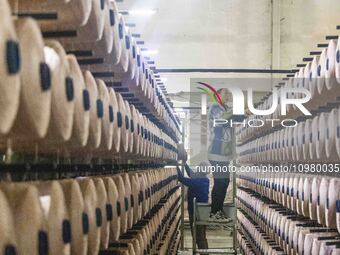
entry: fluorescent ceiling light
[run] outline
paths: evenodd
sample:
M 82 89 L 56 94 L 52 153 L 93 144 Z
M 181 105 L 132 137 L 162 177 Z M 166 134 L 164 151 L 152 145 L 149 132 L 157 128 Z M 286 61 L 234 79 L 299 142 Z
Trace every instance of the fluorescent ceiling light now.
M 184 109 L 180 107 L 177 107 L 173 109 L 175 110 L 173 111 L 178 112 L 184 112 Z
M 130 10 L 128 11 L 129 15 L 138 15 L 142 16 L 147 15 L 152 15 L 156 13 L 156 10 L 155 9 L 151 9 L 149 10 Z
M 142 51 L 143 56 L 144 55 L 149 55 L 147 56 L 153 55 L 157 55 L 158 54 L 158 50 L 144 50 L 146 51 Z

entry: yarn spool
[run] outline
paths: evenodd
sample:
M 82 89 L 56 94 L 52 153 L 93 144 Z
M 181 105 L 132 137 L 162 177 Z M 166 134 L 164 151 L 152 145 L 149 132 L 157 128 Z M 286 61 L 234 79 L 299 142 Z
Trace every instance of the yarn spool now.
M 84 208 L 84 203 L 83 196 L 80 189 L 78 182 L 70 179 L 70 180 L 61 181 L 60 184 L 62 188 L 64 193 L 65 201 L 66 206 L 70 220 L 71 228 L 71 254 L 80 255 L 86 255 L 88 246 L 88 238 L 87 234 L 88 228 L 88 217 L 86 213 L 85 215 Z
M 144 137 L 144 129 L 145 125 L 143 116 L 140 112 L 139 116 L 140 128 L 140 154 L 143 156 L 147 155 L 146 154 L 146 143 Z
M 332 178 L 329 182 L 328 194 L 326 204 L 325 214 L 325 218 L 326 226 L 333 229 L 337 228 L 338 222 L 340 222 L 338 218 L 338 214 L 340 213 L 340 179 L 338 178 Z
M 7 1 L 5 0 L 0 0 L 0 30 L 1 35 L 0 58 L 7 61 L 3 61 L 0 67 L 0 75 L 1 79 L 0 84 L 0 134 L 7 134 L 10 130 L 16 117 L 19 105 L 20 87 L 20 83 L 21 57 L 20 50 L 13 22 L 12 23 L 11 11 Z
M 77 29 L 77 36 L 73 37 L 65 37 L 61 39 L 67 50 L 83 56 L 79 51 L 91 52 L 90 56 L 96 58 L 103 58 L 112 51 L 113 45 L 113 35 L 111 27 L 111 19 L 109 1 L 107 0 L 101 0 L 95 2 L 91 11 L 91 15 L 87 24 Z M 81 60 L 85 60 L 88 58 L 84 58 Z
M 331 251 L 331 255 L 340 255 L 340 247 L 337 245 L 338 246 Z
M 110 217 L 112 217 L 107 214 L 107 205 L 109 201 L 107 191 L 104 182 L 101 178 L 95 178 L 91 179 L 93 180 L 96 190 L 97 196 L 98 206 L 96 210 L 96 214 L 100 214 L 101 224 L 100 245 L 100 249 L 106 249 L 108 248 L 110 236 L 109 237 L 110 231 L 110 220 L 109 222 Z M 99 210 L 97 213 L 98 208 L 101 212 L 99 213 Z M 98 215 L 97 216 L 97 221 L 98 219 Z
M 331 240 L 328 242 L 321 242 L 320 247 L 320 249 L 319 254 L 322 255 L 330 255 L 334 249 L 335 249 L 340 246 L 340 242 L 337 238 L 336 240 Z
M 46 224 L 48 236 L 48 242 L 49 250 L 48 254 L 55 255 L 59 254 L 66 255 L 70 254 L 71 245 L 70 245 L 72 233 L 71 232 L 71 226 L 67 210 L 66 203 L 63 191 L 61 185 L 56 181 L 52 181 L 50 182 L 42 182 L 32 183 L 37 187 L 39 194 L 39 198 L 44 215 L 46 220 Z
M 106 56 L 106 55 L 111 53 L 113 48 L 113 40 L 114 42 L 112 27 L 112 22 L 113 16 L 110 2 L 108 0 L 104 0 L 104 6 L 105 6 L 102 14 L 104 17 L 104 24 L 103 33 L 102 37 L 100 41 L 96 42 L 95 47 L 95 53 L 101 55 Z M 100 1 L 103 2 L 103 0 Z
M 107 210 L 108 221 L 110 221 L 110 242 L 116 241 L 119 239 L 120 233 L 120 204 L 119 206 L 117 205 L 118 199 L 118 195 L 119 195 L 116 184 L 115 183 L 111 177 L 103 177 L 104 184 L 106 189 L 108 199 L 107 208 L 106 212 Z
M 119 35 L 119 18 L 118 9 L 116 5 L 115 1 L 110 1 L 109 6 L 110 4 L 110 13 L 111 23 L 113 38 L 113 45 L 112 50 L 109 56 L 109 58 L 112 64 L 115 65 L 119 62 L 121 54 L 122 48 L 122 44 L 121 39 Z
M 58 143 L 66 141 L 70 139 L 72 132 L 74 108 L 74 83 L 69 74 L 69 65 L 67 61 L 65 51 L 58 41 L 49 40 L 45 42 L 45 49 L 44 47 L 46 61 L 51 71 L 52 98 L 51 105 L 51 119 L 47 134 L 47 143 L 51 143 L 55 144 L 58 140 Z
M 129 175 L 127 173 L 123 173 L 122 176 L 124 184 L 125 192 L 125 207 L 127 215 L 127 226 L 126 233 L 127 229 L 131 229 L 133 225 L 134 215 L 133 208 L 135 203 L 132 191 Z
M 278 203 L 283 204 L 283 196 L 285 191 L 284 188 L 284 182 L 285 178 L 283 173 L 281 176 L 280 174 L 278 189 Z
M 147 189 L 146 182 L 145 178 L 144 173 L 139 172 L 138 175 L 138 182 L 140 186 L 139 189 L 139 195 L 141 203 L 141 213 L 142 217 L 146 215 L 147 211 L 146 201 L 147 195 Z
M 92 1 L 92 6 L 89 18 L 86 24 L 78 29 L 77 38 L 78 41 L 81 42 L 86 43 L 99 41 L 102 38 L 104 30 L 105 16 L 105 10 L 107 10 L 107 2 L 102 0 L 101 1 L 93 0 Z
M 320 182 L 319 191 L 318 201 L 317 208 L 317 219 L 320 224 L 324 225 L 326 224 L 325 217 L 325 213 L 328 197 L 328 193 L 329 183 L 330 179 L 326 177 L 323 177 Z
M 304 254 L 304 243 L 306 234 L 310 233 L 310 228 L 304 228 L 300 230 L 298 238 L 298 247 L 297 252 L 300 254 Z
M 133 255 L 143 254 L 141 250 L 140 244 L 137 238 L 132 236 L 128 234 L 126 234 L 122 236 L 122 237 L 119 241 L 119 242 L 111 244 L 112 247 L 115 247 L 115 249 L 121 248 L 122 247 L 123 249 L 126 248 L 129 250 L 129 254 L 135 254 Z
M 0 221 L 1 231 L 0 229 L 1 235 L 0 247 L 3 255 L 12 254 L 16 254 L 17 247 L 16 243 L 14 227 L 14 224 L 9 204 L 3 192 L 0 191 L 0 200 L 1 216 L 2 216 Z
M 335 76 L 338 83 L 340 83 L 340 40 L 338 40 L 337 43 L 336 49 L 335 66 Z
M 84 211 L 88 216 L 88 250 L 87 255 L 97 255 L 99 251 L 101 234 L 102 218 L 101 211 L 98 205 L 98 198 L 97 194 L 96 187 L 92 179 L 88 178 L 78 178 L 77 180 L 80 186 L 84 201 Z
M 105 152 L 110 151 L 112 147 L 113 137 L 113 121 L 111 121 L 113 118 L 113 111 L 110 112 L 110 106 L 109 108 L 110 101 L 110 97 L 109 92 L 104 82 L 103 81 L 98 79 L 96 81 L 98 88 L 98 92 L 97 109 L 98 113 L 97 114 L 99 118 L 100 118 L 102 122 L 101 127 L 102 125 L 102 132 L 101 143 L 99 151 L 103 151 Z
M 152 209 L 155 203 L 154 202 L 154 198 L 153 194 L 152 189 L 154 183 L 153 176 L 153 172 L 151 172 L 149 171 L 146 175 L 146 176 L 148 180 L 149 185 L 148 186 L 149 192 L 149 196 L 150 210 Z
M 327 60 L 327 48 L 324 48 L 320 56 L 318 66 L 317 86 L 318 94 L 321 95 L 324 93 L 326 87 L 325 84 L 325 79 Z
M 316 250 L 316 246 L 313 241 L 320 237 L 325 238 L 330 238 L 335 236 L 335 233 L 333 232 L 328 232 L 330 233 L 325 232 L 321 232 L 319 233 L 308 233 L 305 235 L 304 246 L 303 250 L 305 255 L 312 255 L 313 253 L 313 245 L 314 247 L 314 252 L 319 252 L 317 251 Z
M 133 224 L 135 224 L 141 219 L 142 211 L 141 205 L 142 201 L 140 195 L 140 185 L 139 181 L 138 174 L 134 173 L 130 173 L 129 175 L 131 186 L 131 191 L 132 195 L 131 200 L 131 209 L 133 212 Z
M 15 139 L 24 140 L 43 138 L 46 134 L 50 119 L 51 97 L 51 81 L 50 70 L 45 61 L 43 48 L 44 44 L 39 27 L 33 19 L 28 18 L 26 19 L 19 19 L 15 21 L 15 25 L 18 36 L 21 59 L 22 72 L 20 74 L 21 83 L 26 85 L 21 87 L 20 98 L 20 103 L 17 117 L 14 124 L 11 136 Z M 8 107 L 16 101 L 12 98 L 12 102 L 8 103 Z M 15 87 L 10 86 L 15 89 L 16 85 L 12 83 Z M 12 97 L 15 95 L 12 91 Z
M 282 129 L 282 157 L 284 160 L 288 160 L 288 154 L 287 156 L 288 147 L 287 149 L 288 145 L 288 141 L 287 138 L 288 132 L 288 128 L 283 128 L 285 129 Z M 258 143 L 262 145 L 261 141 Z
M 320 100 L 317 88 L 318 72 L 318 68 L 319 56 L 314 56 L 313 59 L 311 66 L 310 73 L 309 86 L 309 90 L 311 94 L 311 98 L 310 103 L 311 109 L 317 109 L 319 106 L 319 102 Z
M 118 17 L 119 17 L 118 30 L 119 38 L 121 41 L 121 53 L 119 61 L 116 65 L 113 66 L 113 72 L 116 73 L 126 73 L 128 69 L 129 61 L 129 52 L 128 52 L 130 48 L 129 41 L 126 40 L 126 34 L 125 23 L 122 15 L 119 14 Z
M 327 49 L 326 69 L 325 74 L 325 81 L 326 87 L 329 92 L 333 89 L 333 87 L 337 85 L 336 80 L 335 73 L 336 65 L 335 67 L 336 61 L 336 57 L 337 41 L 332 39 L 332 40 L 329 41 Z
M 128 212 L 128 198 L 126 198 L 125 191 L 125 184 L 122 176 L 120 175 L 114 175 L 112 178 L 114 181 L 118 191 L 118 195 L 117 210 L 119 211 L 118 215 L 120 215 L 120 234 L 124 234 L 127 230 L 128 220 L 127 210 Z
M 307 161 L 311 159 L 311 157 L 309 153 L 310 147 L 311 146 L 313 146 L 309 143 L 311 143 L 312 131 L 312 121 L 311 119 L 307 119 L 305 122 L 304 127 L 304 133 L 302 137 L 303 145 L 302 144 L 302 149 L 303 161 Z
M 144 172 L 144 176 L 145 188 L 145 202 L 146 200 L 145 207 L 145 214 L 147 214 L 150 210 L 152 208 L 151 205 L 151 185 L 149 177 L 149 173 L 148 172 Z
M 274 146 L 274 155 L 275 161 L 283 160 L 282 159 L 282 153 L 281 155 L 282 149 L 282 140 L 281 133 L 284 131 L 282 130 L 278 130 L 280 131 L 276 131 L 274 137 L 275 137 Z
M 137 56 L 138 48 L 139 48 L 136 43 L 135 39 L 132 37 L 131 36 L 132 46 L 132 54 L 133 60 L 132 58 L 133 64 L 133 70 L 130 70 L 134 72 L 132 82 L 131 80 L 131 85 L 133 85 L 133 87 L 131 89 L 137 92 L 137 93 L 140 92 L 139 80 L 139 76 L 140 72 L 139 69 Z
M 312 62 L 308 62 L 304 68 L 303 79 L 303 88 L 308 89 L 306 90 L 310 90 L 311 71 Z
M 314 176 L 312 182 L 311 191 L 309 199 L 309 217 L 313 220 L 317 220 L 317 207 L 319 194 L 319 190 L 321 179 L 321 177 L 319 176 Z
M 75 103 L 74 114 L 74 120 L 72 134 L 68 146 L 72 148 L 77 148 L 86 146 L 88 139 L 89 135 L 90 117 L 90 102 L 89 95 L 85 81 L 83 75 L 79 66 L 76 58 L 72 55 L 67 55 L 67 59 L 70 69 L 70 77 L 72 78 L 74 86 L 74 99 Z
M 156 158 L 157 151 L 157 147 L 155 141 L 156 127 L 152 122 L 151 124 L 151 140 L 152 156 L 154 158 Z
M 156 139 L 155 143 L 157 148 L 157 158 L 161 159 L 162 155 L 162 150 L 161 139 L 160 141 L 161 137 L 161 131 L 156 125 Z
M 146 101 L 150 101 L 150 103 L 152 98 L 151 97 L 152 90 L 152 86 L 148 78 L 146 85 L 145 92 Z M 149 71 L 150 73 L 150 70 Z
M 128 59 L 129 57 L 128 64 L 129 62 L 128 67 L 126 74 L 126 78 L 130 81 L 134 79 L 136 66 L 136 60 L 135 62 L 136 57 L 135 44 L 133 39 L 131 35 L 130 29 L 126 28 L 125 39 L 126 50 L 128 51 Z
M 311 129 L 312 130 L 310 135 L 309 142 L 309 153 L 310 159 L 311 161 L 315 161 L 317 157 L 317 154 L 316 149 L 317 151 L 316 145 L 318 137 L 318 132 L 319 126 L 318 128 L 319 120 L 319 116 L 315 116 L 312 120 Z
M 309 224 L 312 226 L 308 221 L 306 221 L 299 224 L 296 224 L 294 230 L 293 239 L 293 249 L 296 253 L 300 251 L 298 250 L 303 250 L 303 242 L 299 239 L 300 235 L 300 232 L 306 230 L 315 229 L 315 227 L 310 227 Z
M 320 160 L 325 161 L 326 157 L 325 140 L 326 142 L 327 133 L 327 129 L 328 119 L 329 113 L 322 112 L 319 117 L 318 122 L 318 128 L 317 130 L 313 130 L 313 132 L 317 132 L 316 147 L 316 155 L 318 160 Z
M 144 133 L 145 145 L 146 153 L 146 157 L 150 157 L 151 156 L 151 152 L 150 137 L 150 123 L 148 119 L 144 116 L 143 115 L 144 123 Z
M 288 132 L 286 134 L 286 140 L 288 141 L 287 152 L 287 156 L 288 160 L 294 161 L 295 159 L 295 152 L 294 148 L 295 140 L 294 133 L 295 127 L 291 127 L 293 128 L 288 128 Z
M 137 48 L 137 68 L 139 73 L 138 78 L 139 76 L 139 81 L 138 83 L 139 87 L 139 91 L 142 92 L 144 91 L 145 83 L 146 83 L 145 72 L 145 64 L 141 52 L 140 48 Z
M 298 139 L 298 126 L 297 126 L 290 128 L 292 129 L 291 136 L 291 146 L 290 144 L 291 148 L 290 150 L 291 156 L 293 161 L 297 161 L 297 155 Z
M 100 116 L 100 104 L 98 100 L 99 99 L 99 95 L 98 90 L 95 79 L 89 71 L 86 71 L 82 74 L 84 74 L 85 84 L 87 84 L 87 88 L 89 96 L 89 104 L 90 112 L 89 110 L 90 117 L 89 136 L 87 146 L 89 149 L 93 150 L 98 148 L 101 142 L 102 133 L 102 122 Z
M 324 236 L 321 240 L 319 237 L 313 239 L 312 250 L 312 255 L 324 255 L 324 253 L 322 253 L 321 248 L 326 243 L 331 243 L 335 241 L 336 241 L 337 237 L 331 236 L 330 236 L 326 238 Z M 330 253 L 325 253 L 328 254 Z
M 307 217 L 311 216 L 310 215 L 310 213 L 309 209 L 311 205 L 310 198 L 311 191 L 313 178 L 309 176 L 306 176 L 304 180 L 302 198 L 302 214 Z
M 133 153 L 135 154 L 139 154 L 140 148 L 140 134 L 139 136 L 140 130 L 139 115 L 138 110 L 136 110 L 135 106 L 131 104 L 130 107 L 131 117 L 132 115 L 131 122 L 131 128 L 133 139 Z
M 328 161 L 335 161 L 339 160 L 339 155 L 337 151 L 336 145 L 336 141 L 340 139 L 340 128 L 338 128 L 339 118 L 340 113 L 338 108 L 334 108 L 331 112 L 328 117 L 328 121 L 326 127 L 326 132 L 325 149 L 327 160 Z
M 303 158 L 303 147 L 305 143 L 305 132 L 304 134 L 305 128 L 305 122 L 300 122 L 295 128 L 294 132 L 296 144 L 295 145 L 295 157 L 297 161 L 301 161 Z
M 293 184 L 295 175 L 293 174 L 291 174 L 287 176 L 288 180 L 288 185 L 286 186 L 287 188 L 287 208 L 290 208 L 288 209 L 294 210 L 294 204 L 292 203 L 294 194 Z
M 87 44 L 84 46 L 94 51 L 93 57 L 94 56 L 101 59 L 99 60 L 104 62 L 102 63 L 91 63 L 90 67 L 91 71 L 96 72 L 98 77 L 101 76 L 101 72 L 112 72 L 112 78 L 113 76 L 113 65 L 117 65 L 120 59 L 122 50 L 122 40 L 120 37 L 119 15 L 118 10 L 116 5 L 114 1 L 108 1 L 108 10 L 106 11 L 105 20 L 104 34 L 102 39 L 98 42 L 94 42 L 89 45 Z M 74 46 L 71 42 L 69 45 L 70 48 L 78 47 L 80 46 Z M 88 60 L 90 61 L 90 59 L 84 59 L 85 61 Z M 112 37 L 112 42 L 110 41 Z
M 18 183 L 2 183 L 1 186 L 0 199 L 2 214 L 1 220 L 4 221 L 1 225 L 1 250 L 16 250 L 17 254 L 39 254 L 48 255 L 48 236 L 46 231 L 45 220 L 39 199 L 38 191 L 35 186 Z M 14 235 L 16 236 L 16 247 L 13 241 Z M 11 219 L 12 214 L 14 218 Z M 2 195 L 5 194 L 6 198 Z
M 121 133 L 121 127 L 118 125 L 121 125 L 120 120 L 118 116 L 119 114 L 119 110 L 117 98 L 115 91 L 111 88 L 108 88 L 109 96 L 109 119 L 112 124 L 113 127 L 112 142 L 113 151 L 117 153 L 120 151 Z
M 306 176 L 304 175 L 300 175 L 300 176 L 297 187 L 297 195 L 296 206 L 296 210 L 298 214 L 302 214 L 302 210 L 304 197 L 303 198 L 304 192 L 304 185 Z
M 41 14 L 46 14 L 46 15 L 55 13 L 57 18 L 45 19 L 39 19 L 39 23 L 40 27 L 44 30 L 48 30 L 53 29 L 54 31 L 63 30 L 75 29 L 80 26 L 84 26 L 88 21 L 90 15 L 92 4 L 92 0 L 87 0 L 83 1 L 81 0 L 59 1 L 46 1 L 43 3 L 37 0 L 30 1 L 18 0 L 19 13 L 26 13 L 34 15 Z
M 133 134 L 134 128 L 134 123 L 132 117 L 131 109 L 130 108 L 130 103 L 129 105 L 128 101 L 124 100 L 126 113 L 125 119 L 126 131 L 128 134 L 128 152 L 132 153 L 133 152 L 134 140 Z
M 118 244 L 113 244 L 113 247 L 109 249 L 110 254 L 123 255 L 136 255 L 133 246 L 133 244 L 129 243 L 124 244 L 122 243 L 116 243 Z
M 118 109 L 117 118 L 118 127 L 120 130 L 120 139 L 121 137 L 120 144 L 120 151 L 123 152 L 123 153 L 128 151 L 129 147 L 129 133 L 128 131 L 129 123 L 126 124 L 126 115 L 127 117 L 125 101 L 123 99 L 120 93 L 116 93 L 117 101 L 118 105 Z

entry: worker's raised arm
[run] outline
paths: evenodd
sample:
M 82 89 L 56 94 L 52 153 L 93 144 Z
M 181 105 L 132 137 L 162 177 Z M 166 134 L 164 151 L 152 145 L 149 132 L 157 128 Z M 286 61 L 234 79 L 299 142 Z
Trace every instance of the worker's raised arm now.
M 185 165 L 185 169 L 188 176 L 191 177 L 193 173 L 192 169 L 189 167 L 187 163 Z
M 191 186 L 192 182 L 192 180 L 190 178 L 184 177 L 181 171 L 177 165 L 177 167 L 178 181 L 182 183 L 183 185 L 187 186 Z

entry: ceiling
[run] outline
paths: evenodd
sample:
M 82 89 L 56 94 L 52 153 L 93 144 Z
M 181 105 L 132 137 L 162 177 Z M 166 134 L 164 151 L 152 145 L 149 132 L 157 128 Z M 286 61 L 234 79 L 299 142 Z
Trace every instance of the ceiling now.
M 301 62 L 302 58 L 308 56 L 309 52 L 317 49 L 315 44 L 325 42 L 325 35 L 334 35 L 339 34 L 335 28 L 340 22 L 340 4 L 335 0 L 273 0 L 279 11 L 279 15 L 273 14 L 271 0 L 171 0 L 125 0 L 118 4 L 119 10 L 157 10 L 153 15 L 145 16 L 125 16 L 128 23 L 135 23 L 136 27 L 131 30 L 141 34 L 146 48 L 153 50 L 158 50 L 158 54 L 153 57 L 156 63 L 157 68 L 175 68 L 179 69 L 192 68 L 233 68 L 270 69 L 272 64 L 272 40 L 278 42 L 278 47 L 273 49 L 278 56 L 278 62 L 274 68 L 279 69 L 291 69 Z M 166 85 L 169 93 L 176 93 L 182 91 L 189 91 L 191 78 L 198 77 L 215 78 L 228 77 L 271 77 L 267 75 L 211 73 L 165 73 L 161 75 L 167 78 Z M 272 34 L 272 18 L 279 21 Z M 254 89 L 261 91 L 271 89 L 267 86 L 260 86 Z

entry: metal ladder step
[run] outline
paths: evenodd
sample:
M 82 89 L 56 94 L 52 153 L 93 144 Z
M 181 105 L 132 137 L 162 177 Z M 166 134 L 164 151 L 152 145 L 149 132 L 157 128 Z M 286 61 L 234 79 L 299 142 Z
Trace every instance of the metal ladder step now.
M 232 249 L 196 249 L 196 254 L 236 254 L 236 252 Z
M 198 225 L 213 226 L 227 226 L 231 227 L 234 223 L 233 221 L 226 223 L 217 222 L 203 221 L 195 221 L 195 224 Z

